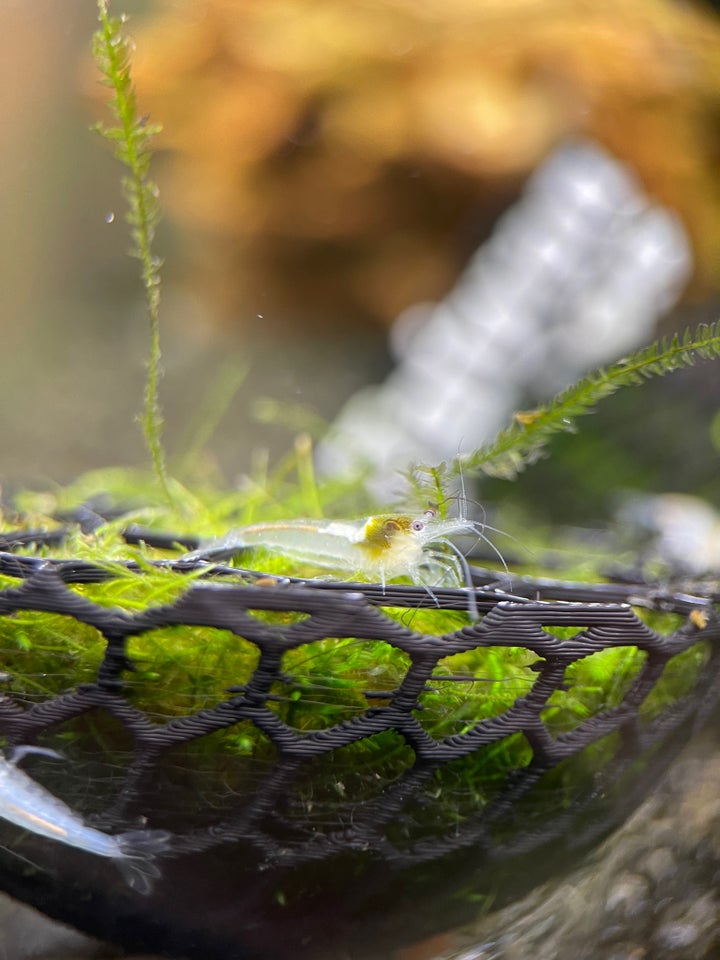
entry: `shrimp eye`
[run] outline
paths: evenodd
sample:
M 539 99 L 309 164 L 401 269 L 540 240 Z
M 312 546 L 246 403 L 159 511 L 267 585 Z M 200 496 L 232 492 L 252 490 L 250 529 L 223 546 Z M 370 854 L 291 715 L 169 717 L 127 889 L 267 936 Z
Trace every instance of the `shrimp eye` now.
M 420 532 L 425 529 L 425 524 L 423 520 L 415 519 L 411 524 L 411 529 L 416 532 Z

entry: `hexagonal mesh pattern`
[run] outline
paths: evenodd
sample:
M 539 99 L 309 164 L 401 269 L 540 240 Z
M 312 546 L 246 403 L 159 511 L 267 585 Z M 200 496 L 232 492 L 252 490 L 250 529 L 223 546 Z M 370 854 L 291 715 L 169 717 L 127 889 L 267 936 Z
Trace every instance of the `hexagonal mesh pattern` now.
M 496 882 L 505 867 L 559 845 L 568 850 L 585 846 L 629 811 L 687 734 L 716 705 L 720 664 L 720 627 L 711 598 L 629 586 L 589 586 L 525 580 L 511 582 L 512 594 L 477 587 L 480 620 L 440 636 L 416 631 L 384 613 L 379 607 L 466 607 L 467 591 L 444 589 L 429 593 L 417 587 L 298 582 L 269 578 L 232 584 L 222 577 L 243 575 L 237 569 L 216 567 L 171 603 L 132 611 L 99 605 L 71 587 L 112 576 L 111 571 L 77 561 L 51 561 L 2 553 L 0 573 L 18 578 L 19 585 L 0 590 L 0 616 L 12 617 L 23 611 L 50 611 L 94 628 L 105 640 L 104 654 L 94 681 L 34 703 L 7 696 L 0 697 L 0 732 L 10 745 L 31 743 L 88 715 L 109 715 L 127 734 L 130 758 L 112 804 L 96 820 L 111 833 L 126 826 L 162 776 L 164 758 L 174 750 L 232 728 L 249 729 L 271 747 L 273 759 L 253 781 L 197 820 L 163 822 L 162 805 L 156 805 L 150 826 L 171 829 L 173 842 L 163 858 L 152 923 L 136 906 L 115 910 L 120 940 L 143 947 L 173 944 L 170 927 L 191 956 L 317 956 L 343 936 L 348 924 L 401 878 L 408 888 L 404 900 L 435 895 L 439 867 L 447 891 L 458 887 L 450 876 L 485 889 L 479 873 L 491 871 Z M 167 718 L 137 707 L 123 680 L 132 666 L 128 643 L 153 631 L 181 626 L 227 631 L 256 650 L 255 666 L 249 677 L 222 677 L 226 696 L 215 704 Z M 365 710 L 313 728 L 295 726 L 287 713 L 277 709 L 278 689 L 289 684 L 283 665 L 285 654 L 324 641 L 338 644 L 347 639 L 402 651 L 407 667 L 393 690 L 374 691 L 372 676 L 356 678 L 368 703 Z M 484 649 L 526 651 L 532 677 L 512 703 L 496 715 L 467 717 L 460 730 L 438 731 L 423 721 L 423 699 L 440 684 L 466 680 L 438 670 L 442 660 Z M 228 907 L 194 953 L 187 939 L 193 921 L 176 913 L 159 940 L 152 931 L 162 926 L 163 899 L 209 855 L 224 855 L 239 873 L 225 882 L 247 893 L 247 872 L 265 871 L 251 899 L 264 918 L 262 932 L 247 933 L 248 922 Z M 547 726 L 547 708 L 554 694 L 569 687 L 571 670 L 589 656 L 620 647 L 641 651 L 642 657 L 621 695 L 562 731 Z M 701 643 L 705 658 L 690 687 L 650 716 L 642 712 L 671 660 Z M 332 782 L 337 789 L 333 804 L 312 781 L 326 779 L 336 756 L 359 749 L 357 764 L 375 787 L 355 791 L 353 776 Z M 637 604 L 682 615 L 682 625 L 665 635 L 648 627 L 632 608 Z M 612 749 L 579 775 L 583 787 L 570 790 L 563 771 L 590 748 L 612 741 Z M 97 924 L 60 895 L 41 887 L 45 908 L 97 932 Z M 337 921 L 324 924 L 322 936 L 307 931 L 324 884 L 333 891 Z M 487 785 L 472 765 L 480 755 L 499 758 Z M 406 759 L 383 780 L 382 751 L 400 751 Z M 317 870 L 335 862 L 344 880 L 318 880 Z M 33 899 L 24 880 L 5 876 L 6 888 Z M 526 746 L 516 763 L 501 747 L 516 738 Z M 398 940 L 398 926 L 382 922 L 377 937 Z M 271 918 L 287 901 L 291 889 L 299 908 Z M 280 922 L 292 933 L 287 944 L 270 932 Z M 239 933 L 252 941 L 252 950 L 229 945 Z M 384 878 L 369 897 L 368 885 L 380 869 Z M 453 907 L 444 917 L 461 919 L 467 914 Z

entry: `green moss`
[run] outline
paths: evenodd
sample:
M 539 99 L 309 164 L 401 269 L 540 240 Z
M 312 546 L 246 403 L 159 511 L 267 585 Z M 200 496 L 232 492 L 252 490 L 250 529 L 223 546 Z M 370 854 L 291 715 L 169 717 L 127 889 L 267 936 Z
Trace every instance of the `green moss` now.
M 420 710 L 416 712 L 417 719 L 431 736 L 439 738 L 465 733 L 482 720 L 502 713 L 511 707 L 517 698 L 528 694 L 538 675 L 530 667 L 539 660 L 533 652 L 523 648 L 481 647 L 467 652 L 442 659 L 435 670 L 428 689 L 419 697 Z
M 606 649 L 592 654 L 569 665 L 565 673 L 565 689 L 556 690 L 548 700 L 548 705 L 542 713 L 542 719 L 552 734 L 557 735 L 574 729 L 589 718 L 619 705 L 622 701 L 646 659 L 646 654 L 633 646 Z
M 271 693 L 278 699 L 270 703 L 271 707 L 285 723 L 298 730 L 324 729 L 362 714 L 371 703 L 376 705 L 388 703 L 393 691 L 400 683 L 409 665 L 409 657 L 386 643 L 370 641 L 327 639 L 288 651 L 283 657 L 282 664 L 283 679 L 274 684 Z
M 128 650 L 137 670 L 128 685 L 128 692 L 135 706 L 159 720 L 186 715 L 211 707 L 227 699 L 227 688 L 247 683 L 257 664 L 259 652 L 255 645 L 229 631 L 200 627 L 166 627 L 130 639 Z
M 7 676 L 2 691 L 22 701 L 30 702 L 41 701 L 66 692 L 69 687 L 93 681 L 105 650 L 105 640 L 94 628 L 77 622 L 71 617 L 36 611 L 20 611 L 10 616 L 0 617 L 0 671 Z
M 708 642 L 701 641 L 669 660 L 660 679 L 655 686 L 651 694 L 641 707 L 640 714 L 642 720 L 648 722 L 658 716 L 665 708 L 691 693 L 695 683 L 709 659 L 711 648 Z
M 30 511 L 28 526 L 51 528 L 55 512 L 68 511 L 102 490 L 110 501 L 128 505 L 121 515 L 89 534 L 73 531 L 61 547 L 39 551 L 46 556 L 78 558 L 105 566 L 116 575 L 105 583 L 71 586 L 76 593 L 100 605 L 134 612 L 175 602 L 200 573 L 183 574 L 152 567 L 151 560 L 179 554 L 124 544 L 120 532 L 129 522 L 182 532 L 223 533 L 234 523 L 296 515 L 312 499 L 323 512 L 333 512 L 348 489 L 337 485 L 301 490 L 297 480 L 298 464 L 289 459 L 264 487 L 253 482 L 240 492 L 219 494 L 209 489 L 189 490 L 177 484 L 182 506 L 179 512 L 167 505 L 149 478 L 125 471 L 105 471 L 82 477 L 69 488 L 20 496 L 15 506 Z M 325 729 L 363 714 L 369 707 L 389 705 L 411 662 L 408 655 L 385 642 L 332 637 L 284 652 L 280 675 L 270 691 L 269 708 L 299 733 Z M 128 651 L 136 670 L 126 676 L 126 692 L 132 703 L 158 723 L 217 705 L 250 680 L 260 655 L 255 644 L 226 630 L 203 627 L 167 627 L 129 638 Z M 435 740 L 466 733 L 481 721 L 507 711 L 519 697 L 528 694 L 537 678 L 537 655 L 521 647 L 481 647 L 440 659 L 413 715 Z M 67 617 L 35 612 L 22 612 L 0 619 L 0 643 L 7 693 L 27 701 L 47 699 L 94 678 L 106 645 L 96 631 Z M 551 695 L 541 716 L 552 736 L 569 732 L 591 717 L 619 705 L 646 661 L 645 654 L 630 646 L 604 650 L 578 660 L 567 668 L 564 687 Z M 643 719 L 650 719 L 692 688 L 708 653 L 700 644 L 674 659 L 642 708 Z M 468 778 L 489 783 L 502 771 L 526 763 L 528 747 L 523 737 L 512 737 L 480 752 L 462 765 Z M 470 621 L 463 613 L 431 609 L 387 609 L 386 613 L 417 632 L 438 636 L 454 631 Z M 199 740 L 196 749 L 246 756 L 268 753 L 264 738 L 250 723 Z M 282 557 L 257 551 L 239 560 L 267 573 L 309 575 L 317 573 L 312 567 L 292 565 Z M 681 618 L 641 610 L 647 625 L 666 633 L 678 628 Z M 302 614 L 255 611 L 253 617 L 280 629 L 303 618 Z M 549 626 L 549 632 L 570 641 L 579 630 Z M 405 746 L 396 752 L 397 772 L 405 767 Z M 142 572 L 127 570 L 121 563 L 136 560 Z M 371 741 L 365 741 L 347 755 L 359 756 Z M 4 576 L 0 587 L 16 586 L 18 581 Z

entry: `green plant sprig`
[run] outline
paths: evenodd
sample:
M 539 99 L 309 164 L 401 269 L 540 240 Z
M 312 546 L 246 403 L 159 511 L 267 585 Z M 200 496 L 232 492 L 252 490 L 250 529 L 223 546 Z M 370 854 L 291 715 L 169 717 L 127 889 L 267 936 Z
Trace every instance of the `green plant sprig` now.
M 450 461 L 436 466 L 414 465 L 408 475 L 416 489 L 425 489 L 429 483 L 436 486 L 459 476 L 468 476 L 479 473 L 511 480 L 542 456 L 545 447 L 555 434 L 576 431 L 575 419 L 593 412 L 598 403 L 624 387 L 638 385 L 655 376 L 660 376 L 691 365 L 701 359 L 717 359 L 720 355 L 720 320 L 712 324 L 700 324 L 695 331 L 686 330 L 684 334 L 659 340 L 606 368 L 595 371 L 564 390 L 548 403 L 530 411 L 516 413 L 512 423 L 500 432 L 493 441 L 468 454 L 462 454 Z
M 140 261 L 151 335 L 151 341 L 141 423 L 156 477 L 168 502 L 172 504 L 161 434 L 163 421 L 158 398 L 158 386 L 160 374 L 160 269 L 163 261 L 153 253 L 152 246 L 160 214 L 157 186 L 149 176 L 152 137 L 160 131 L 161 125 L 148 122 L 147 117 L 139 115 L 130 69 L 132 43 L 123 33 L 124 17 L 110 17 L 108 10 L 108 0 L 97 0 L 99 27 L 93 37 L 92 49 L 94 58 L 103 78 L 101 82 L 111 89 L 108 105 L 118 124 L 95 123 L 93 129 L 113 144 L 115 155 L 130 172 L 122 180 L 123 193 L 128 205 L 126 219 L 130 227 L 132 243 L 129 253 Z

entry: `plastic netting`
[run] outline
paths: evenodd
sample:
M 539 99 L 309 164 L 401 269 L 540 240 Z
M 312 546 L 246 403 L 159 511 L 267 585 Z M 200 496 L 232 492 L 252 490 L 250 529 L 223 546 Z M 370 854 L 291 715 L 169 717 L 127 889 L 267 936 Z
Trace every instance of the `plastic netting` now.
M 693 594 L 646 584 L 585 585 L 514 577 L 494 586 L 495 573 L 474 569 L 479 619 L 440 635 L 418 631 L 380 608 L 468 609 L 466 590 L 295 581 L 210 565 L 172 602 L 132 610 L 102 605 L 83 593 L 82 587 L 117 575 L 110 566 L 0 552 L 0 573 L 15 581 L 0 591 L 0 616 L 10 619 L 36 610 L 93 630 L 104 642 L 95 677 L 50 696 L 14 695 L 10 675 L 0 702 L 0 733 L 9 745 L 67 743 L 67 765 L 35 764 L 30 773 L 102 830 L 163 829 L 171 836 L 153 892 L 144 899 L 125 887 L 111 862 L 3 825 L 2 882 L 6 890 L 81 928 L 135 948 L 172 950 L 195 957 L 318 957 L 376 955 L 380 945 L 402 942 L 471 917 L 483 895 L 506 901 L 606 833 L 632 809 L 694 728 L 714 709 L 719 691 L 720 628 L 711 591 Z M 164 716 L 162 687 L 151 702 L 134 674 L 133 642 L 152 633 L 173 644 L 179 628 L 212 631 L 251 652 L 252 670 L 217 678 L 215 702 L 188 700 L 188 711 Z M 347 641 L 402 662 L 394 687 L 379 688 L 370 656 L 351 678 L 366 707 L 343 705 L 345 686 L 330 672 L 323 684 L 302 682 L 288 673 L 288 655 L 306 650 L 344 657 Z M 635 657 L 611 696 L 599 689 L 563 728 L 551 707 L 577 684 L 577 666 L 610 649 L 628 651 Z M 458 675 L 450 667 L 460 656 L 478 656 L 510 650 L 520 658 L 516 690 L 499 713 L 487 715 L 486 679 L 466 665 Z M 454 726 L 427 722 L 428 704 L 450 687 L 467 691 Z M 304 697 L 318 703 L 318 724 L 293 722 L 295 704 Z M 637 613 L 643 607 L 675 618 L 667 633 L 651 628 Z M 5 549 L 46 542 L 43 533 L 5 534 Z M 126 538 L 174 545 L 179 539 L 130 531 Z M 197 564 L 160 560 L 157 565 L 197 572 Z M 672 687 L 677 663 L 683 663 L 682 682 Z M 222 759 L 199 748 L 214 743 Z

